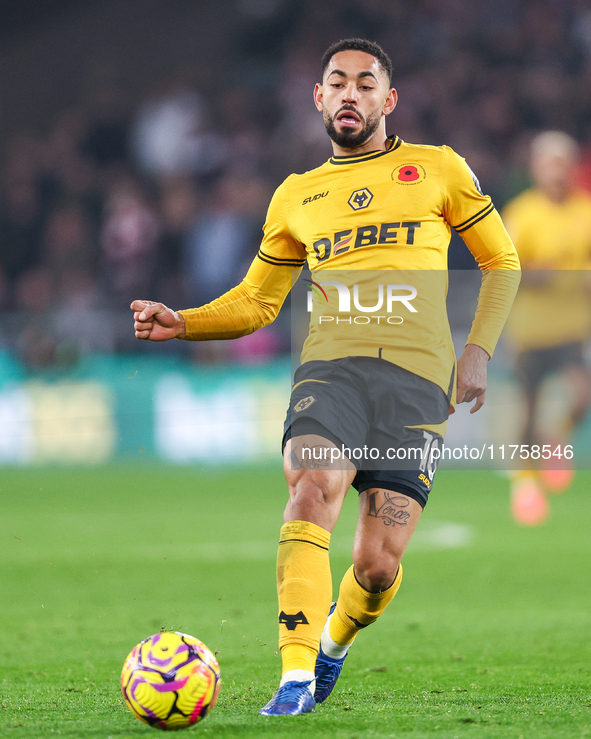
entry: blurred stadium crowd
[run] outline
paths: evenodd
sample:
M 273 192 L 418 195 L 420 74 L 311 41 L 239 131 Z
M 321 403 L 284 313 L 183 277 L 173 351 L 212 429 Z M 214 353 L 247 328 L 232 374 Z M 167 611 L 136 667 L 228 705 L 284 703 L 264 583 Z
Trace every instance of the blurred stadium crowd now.
M 117 85 L 117 74 L 99 88 L 80 89 L 78 104 L 65 106 L 49 120 L 11 131 L 2 145 L 0 183 L 0 345 L 14 351 L 30 369 L 70 365 L 87 352 L 152 351 L 133 337 L 128 306 L 132 298 L 152 298 L 177 308 L 204 304 L 239 282 L 257 250 L 267 205 L 274 188 L 289 174 L 316 167 L 330 155 L 330 145 L 311 96 L 324 48 L 341 37 L 360 36 L 378 41 L 392 57 L 400 103 L 389 121 L 389 131 L 413 143 L 448 144 L 464 155 L 499 208 L 528 184 L 527 149 L 532 135 L 545 128 L 570 132 L 584 147 L 591 147 L 591 3 L 586 0 L 381 0 L 326 2 L 311 0 L 230 0 L 211 5 L 195 35 L 195 53 L 172 74 L 151 75 L 142 89 L 134 91 Z M 175 342 L 158 352 L 201 352 L 201 359 L 257 359 L 290 349 L 280 324 L 221 348 Z M 473 267 L 472 257 L 455 240 L 449 264 L 454 267 Z M 199 55 L 199 37 L 215 33 L 221 40 L 216 55 Z M 572 174 L 584 185 L 591 183 L 591 160 L 583 154 L 580 171 Z

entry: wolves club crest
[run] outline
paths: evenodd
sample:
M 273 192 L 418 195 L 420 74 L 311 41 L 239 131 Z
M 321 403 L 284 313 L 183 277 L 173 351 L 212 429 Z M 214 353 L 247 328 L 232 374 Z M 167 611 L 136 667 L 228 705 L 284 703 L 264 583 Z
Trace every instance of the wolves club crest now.
M 307 619 L 302 611 L 300 611 L 296 614 L 286 614 L 283 610 L 279 615 L 279 623 L 285 625 L 287 629 L 291 631 L 295 630 L 298 625 L 303 625 L 309 623 Z
M 294 407 L 295 412 L 300 412 L 304 410 L 314 403 L 316 399 L 312 396 L 309 396 L 299 401 Z

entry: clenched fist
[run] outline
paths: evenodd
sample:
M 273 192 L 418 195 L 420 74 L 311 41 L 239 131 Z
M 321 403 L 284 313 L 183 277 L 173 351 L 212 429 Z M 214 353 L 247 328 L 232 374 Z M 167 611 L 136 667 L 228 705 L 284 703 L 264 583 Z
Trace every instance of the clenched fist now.
M 130 307 L 134 314 L 134 326 L 136 338 L 145 340 L 158 341 L 164 341 L 175 338 L 184 338 L 186 331 L 185 321 L 182 315 L 160 303 L 146 300 L 134 300 Z

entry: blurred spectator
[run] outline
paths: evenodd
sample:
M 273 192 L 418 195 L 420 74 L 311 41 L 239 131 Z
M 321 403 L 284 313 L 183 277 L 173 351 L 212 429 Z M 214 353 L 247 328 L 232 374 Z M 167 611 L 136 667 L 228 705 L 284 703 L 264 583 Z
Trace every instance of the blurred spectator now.
M 187 232 L 204 208 L 205 199 L 190 176 L 165 179 L 161 189 L 161 205 L 162 231 L 160 237 L 156 292 L 158 299 L 165 303 L 169 302 L 175 305 L 185 304 L 185 295 L 182 274 L 182 256 Z
M 112 86 L 104 86 L 92 96 L 90 116 L 86 131 L 80 142 L 81 153 L 89 158 L 98 167 L 102 169 L 112 168 L 116 165 L 128 164 L 129 160 L 128 142 L 129 138 L 129 125 L 126 102 L 121 91 Z
M 20 136 L 13 141 L 8 152 L 8 158 L 1 184 L 0 219 L 0 267 L 9 284 L 13 285 L 23 272 L 38 262 L 41 250 L 42 210 L 39 186 L 42 152 L 43 144 L 33 136 Z
M 95 280 L 88 269 L 70 268 L 63 273 L 61 299 L 52 313 L 50 325 L 58 346 L 63 352 L 66 348 L 73 361 L 83 355 L 95 353 L 110 353 L 116 349 L 115 325 L 111 319 L 109 309 L 102 300 Z
M 209 302 L 236 285 L 243 276 L 249 263 L 256 253 L 261 236 L 261 230 L 269 197 L 268 189 L 261 180 L 254 178 L 240 180 L 225 176 L 219 183 L 208 209 L 202 213 L 189 229 L 186 236 L 183 274 L 186 281 L 186 294 L 191 304 L 200 305 Z
M 97 257 L 94 236 L 89 218 L 83 207 L 78 202 L 69 202 L 58 205 L 49 216 L 44 226 L 41 260 L 51 271 L 60 289 L 59 283 L 63 274 L 73 268 L 85 268 L 89 271 L 96 268 Z
M 142 104 L 132 128 L 132 147 L 138 165 L 142 171 L 155 176 L 172 176 L 193 173 L 204 175 L 220 167 L 226 153 L 225 142 L 220 135 L 210 130 L 208 124 L 208 107 L 202 96 L 182 82 L 175 81 L 169 88 L 155 95 Z
M 95 201 L 97 186 L 96 175 L 92 161 L 82 153 L 82 142 L 87 130 L 88 123 L 84 111 L 80 108 L 72 108 L 65 111 L 59 116 L 50 132 L 44 151 L 43 196 L 48 206 L 55 206 L 65 200 L 77 200 L 90 207 L 96 207 Z
M 55 294 L 55 284 L 54 277 L 49 269 L 45 267 L 38 266 L 28 271 L 18 282 L 15 298 L 15 308 L 26 313 L 45 313 L 49 311 L 53 303 Z
M 137 181 L 130 177 L 114 180 L 109 186 L 106 199 L 104 218 L 100 237 L 101 257 L 107 290 L 113 300 L 116 307 L 127 307 L 130 294 L 149 294 L 155 278 L 158 239 L 161 227 L 154 209 Z
M 327 138 L 324 122 L 312 102 L 312 95 L 315 83 L 319 81 L 319 56 L 308 47 L 292 49 L 284 62 L 279 87 L 279 99 L 281 103 L 283 114 L 275 133 L 275 152 L 284 164 L 284 172 L 304 171 L 316 167 L 331 156 L 330 142 Z M 291 142 L 288 147 L 285 142 Z
M 229 154 L 224 164 L 224 172 L 239 178 L 263 174 L 273 170 L 275 163 L 268 144 L 269 135 L 272 131 L 278 114 L 276 107 L 274 117 L 268 115 L 268 110 L 263 107 L 247 85 L 233 87 L 225 91 L 219 96 L 218 105 L 220 122 L 219 129 L 225 138 Z M 273 98 L 272 104 L 277 103 Z
M 50 331 L 47 318 L 51 310 L 55 294 L 55 287 L 54 278 L 50 270 L 46 267 L 36 267 L 27 271 L 18 282 L 15 297 L 15 306 L 21 313 L 22 321 L 17 322 L 17 334 L 15 338 L 15 347 L 20 358 L 27 367 L 34 370 L 51 367 L 54 361 L 56 342 Z

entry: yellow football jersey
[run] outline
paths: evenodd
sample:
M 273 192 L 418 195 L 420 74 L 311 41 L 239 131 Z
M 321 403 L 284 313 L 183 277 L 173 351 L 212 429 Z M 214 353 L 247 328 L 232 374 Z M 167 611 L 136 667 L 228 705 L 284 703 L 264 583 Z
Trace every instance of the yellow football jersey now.
M 356 156 L 333 157 L 315 170 L 288 177 L 276 191 L 270 203 L 261 248 L 242 284 L 206 307 L 181 312 L 185 317 L 188 339 L 230 338 L 248 333 L 273 320 L 291 287 L 291 269 L 301 270 L 307 259 L 314 281 L 319 283 L 334 270 L 378 271 L 385 270 L 423 270 L 420 292 L 421 315 L 416 331 L 393 332 L 387 323 L 372 327 L 372 331 L 322 331 L 314 310 L 301 361 L 335 359 L 347 356 L 379 356 L 432 381 L 448 392 L 453 378 L 455 358 L 446 314 L 447 254 L 452 228 L 458 230 L 486 274 L 469 342 L 482 346 L 491 356 L 517 289 L 519 262 L 514 247 L 489 197 L 482 194 L 477 180 L 463 159 L 449 148 L 411 145 L 394 136 L 389 149 Z M 495 271 L 498 279 L 489 279 Z
M 530 189 L 518 196 L 505 207 L 503 216 L 516 247 L 524 270 L 537 270 L 530 275 L 526 274 L 508 324 L 508 335 L 521 351 L 558 346 L 587 339 L 591 333 L 591 304 L 589 288 L 589 274 L 581 271 L 591 269 L 591 196 L 584 192 L 574 192 L 562 203 L 553 202 L 538 189 Z

